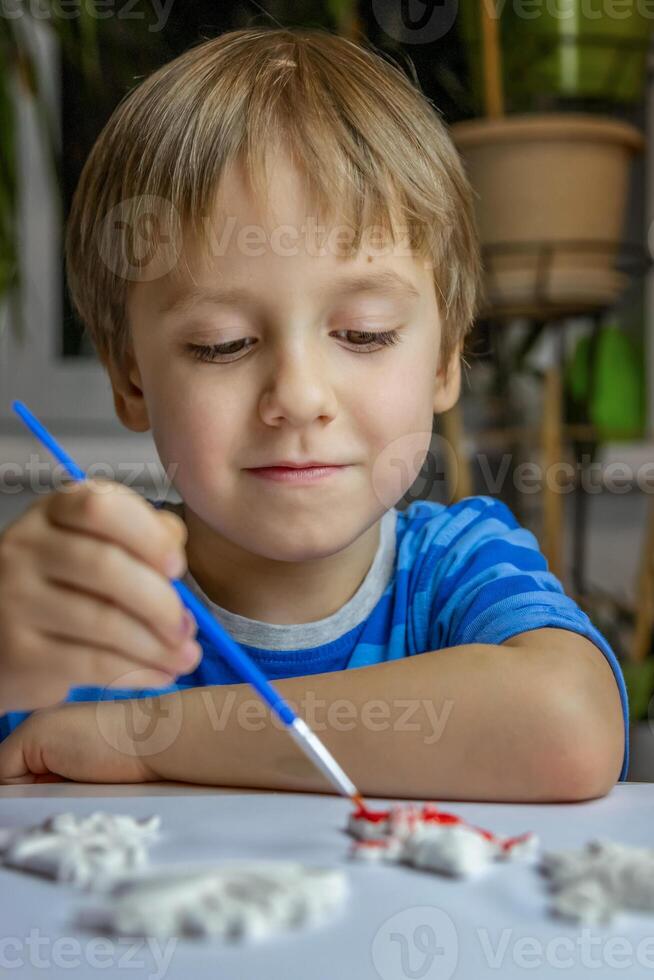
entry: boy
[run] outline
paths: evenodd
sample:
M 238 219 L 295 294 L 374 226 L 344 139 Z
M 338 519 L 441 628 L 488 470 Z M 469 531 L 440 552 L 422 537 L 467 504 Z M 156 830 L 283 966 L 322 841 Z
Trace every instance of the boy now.
M 606 641 L 548 571 L 534 538 L 499 500 L 477 495 L 449 507 L 417 500 L 403 513 L 394 507 L 417 478 L 430 445 L 433 417 L 449 409 L 459 397 L 461 348 L 474 316 L 480 269 L 470 189 L 449 137 L 433 108 L 400 70 L 372 52 L 322 30 L 236 30 L 200 45 L 157 71 L 119 105 L 89 156 L 73 202 L 65 247 L 71 295 L 109 373 L 117 415 L 131 431 L 150 430 L 183 503 L 155 508 L 132 492 L 109 481 L 67 486 L 40 500 L 0 537 L 0 641 L 5 739 L 0 747 L 0 778 L 8 782 L 50 778 L 121 782 L 155 779 L 316 791 L 328 788 L 248 686 L 239 683 L 201 634 L 198 646 L 168 577 L 187 573 L 185 578 L 318 733 L 364 795 L 530 801 L 585 799 L 603 795 L 627 772 L 627 696 L 619 665 Z

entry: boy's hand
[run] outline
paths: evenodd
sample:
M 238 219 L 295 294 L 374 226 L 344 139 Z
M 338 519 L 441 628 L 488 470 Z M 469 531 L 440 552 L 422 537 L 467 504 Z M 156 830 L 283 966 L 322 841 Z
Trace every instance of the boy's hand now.
M 185 573 L 186 526 L 176 514 L 155 508 L 131 489 L 109 480 L 88 480 L 69 484 L 42 497 L 0 533 L 0 713 L 9 710 L 30 710 L 60 702 L 72 686 L 162 687 L 195 668 L 202 654 L 194 640 L 195 624 L 168 579 Z
M 0 784 L 50 782 L 65 779 L 83 782 L 112 783 L 142 782 L 155 780 L 159 777 L 136 752 L 137 747 L 126 732 L 124 709 L 128 703 L 124 701 L 103 701 L 99 702 L 69 703 L 36 711 L 24 720 L 0 745 Z

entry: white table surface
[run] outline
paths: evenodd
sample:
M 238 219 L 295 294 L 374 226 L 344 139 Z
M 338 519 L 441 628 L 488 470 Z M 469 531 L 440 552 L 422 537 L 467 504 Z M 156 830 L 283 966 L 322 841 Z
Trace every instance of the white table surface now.
M 329 925 L 255 945 L 226 947 L 214 941 L 172 940 L 168 944 L 113 937 L 101 939 L 74 926 L 74 912 L 93 899 L 81 891 L 20 872 L 0 868 L 0 975 L 9 977 L 124 978 L 182 980 L 261 978 L 267 980 L 458 980 L 580 977 L 654 977 L 654 916 L 628 914 L 603 927 L 575 925 L 549 915 L 546 881 L 531 864 L 495 865 L 480 879 L 452 880 L 408 868 L 370 866 L 346 860 L 350 840 L 342 831 L 350 806 L 344 799 L 323 795 L 233 791 L 175 783 L 112 785 L 56 783 L 0 787 L 0 827 L 26 826 L 67 809 L 81 815 L 100 809 L 143 817 L 159 812 L 164 836 L 151 850 L 151 864 L 202 863 L 228 858 L 287 858 L 346 869 L 350 892 L 345 911 Z M 441 807 L 500 834 L 512 834 L 532 830 L 539 834 L 543 850 L 574 849 L 599 836 L 641 846 L 654 846 L 654 783 L 623 783 L 599 800 L 574 804 L 520 804 L 440 803 Z

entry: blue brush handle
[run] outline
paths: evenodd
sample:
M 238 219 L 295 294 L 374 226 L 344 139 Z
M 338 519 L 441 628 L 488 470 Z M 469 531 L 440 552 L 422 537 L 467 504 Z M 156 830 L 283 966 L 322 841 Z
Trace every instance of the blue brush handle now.
M 242 680 L 252 685 L 286 725 L 292 725 L 297 717 L 291 708 L 271 685 L 258 667 L 185 584 L 179 580 L 173 579 L 172 584 L 185 605 L 194 616 L 197 622 L 214 643 L 220 653 Z
M 259 668 L 182 581 L 172 578 L 171 583 L 179 595 L 183 603 L 187 607 L 215 645 L 219 653 L 243 681 L 250 683 L 287 726 L 293 725 L 297 717 L 291 708 L 268 681 Z M 86 474 L 60 446 L 52 435 L 21 401 L 14 400 L 11 407 L 32 432 L 65 468 L 73 479 L 81 481 L 86 480 Z

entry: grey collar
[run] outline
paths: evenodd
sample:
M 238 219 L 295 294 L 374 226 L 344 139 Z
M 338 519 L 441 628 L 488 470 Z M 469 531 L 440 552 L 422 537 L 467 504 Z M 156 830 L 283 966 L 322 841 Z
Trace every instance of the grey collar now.
M 328 617 L 312 622 L 297 624 L 274 624 L 248 618 L 232 612 L 211 601 L 204 593 L 188 570 L 183 580 L 194 593 L 203 601 L 236 641 L 246 645 L 267 650 L 298 650 L 321 646 L 337 639 L 357 626 L 368 617 L 384 593 L 393 575 L 396 555 L 396 528 L 397 510 L 391 507 L 381 518 L 379 545 L 373 561 L 364 579 L 355 594 L 339 609 Z M 180 513 L 182 506 L 181 502 L 164 501 L 161 506 Z

